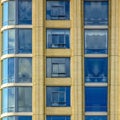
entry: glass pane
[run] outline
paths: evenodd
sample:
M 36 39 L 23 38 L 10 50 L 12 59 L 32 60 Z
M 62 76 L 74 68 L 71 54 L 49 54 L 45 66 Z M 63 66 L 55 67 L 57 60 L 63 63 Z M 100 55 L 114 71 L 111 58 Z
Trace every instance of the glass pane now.
M 88 112 L 104 112 L 105 111 L 106 113 L 107 109 L 107 87 L 85 87 L 85 111 Z
M 64 1 L 59 1 L 55 0 L 57 1 L 47 1 L 47 7 L 46 14 L 47 12 L 46 16 L 47 20 L 52 20 L 50 19 L 55 20 L 66 20 L 70 19 L 70 14 L 69 1 L 68 0 Z
M 8 2 L 4 2 L 3 5 L 3 26 L 8 25 Z
M 84 14 L 85 12 L 84 17 L 85 15 L 84 20 L 85 23 L 83 24 L 88 25 L 107 25 L 108 23 L 108 2 L 106 1 L 98 2 L 100 1 L 94 1 L 96 2 L 90 1 L 85 1 L 84 4 Z
M 30 116 L 9 116 L 11 117 L 5 117 L 1 119 L 3 120 L 32 120 L 32 117 Z
M 19 35 L 18 48 L 18 53 L 32 53 L 32 30 L 30 29 L 19 29 Z
M 107 82 L 108 67 L 108 62 L 107 58 L 85 58 L 85 82 Z
M 107 35 L 107 30 L 85 30 L 85 53 L 88 54 L 107 54 L 107 38 L 108 40 Z
M 107 116 L 87 116 L 86 115 L 85 120 L 107 120 Z
M 69 38 L 70 34 L 69 30 L 66 30 L 62 29 L 64 30 L 54 29 L 50 29 L 48 30 L 47 31 L 47 48 L 69 48 L 70 47 L 69 44 Z
M 18 23 L 21 24 L 32 24 L 32 1 L 30 0 L 19 0 L 19 4 L 18 13 Z
M 32 112 L 32 91 L 31 87 L 18 87 L 18 95 L 17 99 L 18 103 L 18 112 Z
M 5 117 L 1 119 L 3 120 L 16 120 L 15 117 L 16 116 L 9 116 L 11 117 Z
M 46 120 L 70 120 L 70 116 L 46 116 Z
M 62 106 L 60 107 L 65 106 L 70 106 L 70 87 L 47 87 L 47 95 L 46 93 L 47 97 L 46 95 L 47 100 L 46 98 L 47 102 L 46 105 L 49 106 L 53 107 L 56 106 Z
M 19 59 L 18 63 L 19 62 L 18 66 L 19 64 L 18 69 L 18 81 L 16 82 L 32 82 L 32 59 L 30 58 L 19 58 Z

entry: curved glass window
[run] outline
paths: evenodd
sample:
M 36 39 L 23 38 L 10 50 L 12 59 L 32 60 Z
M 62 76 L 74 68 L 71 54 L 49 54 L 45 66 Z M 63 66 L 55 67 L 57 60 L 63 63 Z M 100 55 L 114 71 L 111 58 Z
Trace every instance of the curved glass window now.
M 48 116 L 47 115 L 46 120 L 70 120 L 70 116 Z
M 1 119 L 3 120 L 32 120 L 32 116 L 8 116 L 10 117 L 5 117 Z
M 4 59 L 2 62 L 2 72 L 3 70 L 2 75 L 2 81 L 3 85 L 5 83 L 11 83 L 15 82 L 19 83 L 17 82 L 23 83 L 32 82 L 32 59 L 30 58 L 7 58 L 9 59 Z
M 11 87 L 7 88 L 3 88 L 2 91 L 2 113 L 11 112 L 32 112 L 32 88 L 30 87 Z
M 2 41 L 3 39 L 2 45 L 3 43 L 2 47 L 3 45 L 2 50 L 2 54 L 22 53 L 23 54 L 28 53 L 32 53 L 32 30 L 30 29 L 11 29 L 3 31 L 3 36 Z
M 85 120 L 107 120 L 107 116 L 85 116 Z
M 32 22 L 32 0 L 9 0 L 11 1 L 4 2 L 3 5 L 3 14 L 2 12 L 3 16 L 3 26 L 9 25 L 20 24 L 31 24 Z M 17 7 L 18 5 L 18 9 Z
M 106 58 L 85 58 L 85 82 L 107 82 L 108 70 L 108 59 Z
M 85 87 L 85 111 L 88 112 L 106 112 L 107 110 L 107 87 Z
M 107 43 L 108 39 L 107 30 L 85 30 L 85 54 L 107 54 Z
M 108 23 L 108 2 L 106 1 L 85 1 L 84 4 L 84 14 L 85 12 L 84 17 L 84 24 L 87 25 L 107 25 Z

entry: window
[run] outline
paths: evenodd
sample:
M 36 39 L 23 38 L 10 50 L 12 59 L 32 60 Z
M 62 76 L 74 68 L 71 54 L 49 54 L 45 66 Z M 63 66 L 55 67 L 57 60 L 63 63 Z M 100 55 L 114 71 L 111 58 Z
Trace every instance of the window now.
M 85 54 L 107 54 L 107 40 L 108 42 L 107 30 L 85 30 Z
M 107 120 L 107 116 L 85 116 L 85 120 Z
M 23 83 L 28 83 L 32 81 L 32 59 L 30 58 L 7 58 L 9 59 L 4 59 L 2 62 L 2 72 L 3 70 L 2 75 L 2 81 L 3 85 L 5 83 L 11 83 L 15 82 L 20 83 L 18 82 Z
M 107 73 L 108 69 L 108 62 L 107 58 L 85 58 L 85 82 L 105 82 L 103 83 L 107 82 L 107 77 L 108 71 Z
M 47 69 L 46 67 L 47 71 L 47 77 L 70 77 L 70 59 L 68 58 L 47 58 L 47 67 L 46 65 Z
M 11 1 L 4 2 L 3 5 L 3 26 L 9 25 L 20 24 L 32 24 L 32 1 L 30 0 L 15 0 L 17 1 L 13 0 L 9 0 Z
M 5 117 L 1 119 L 3 120 L 32 120 L 32 117 L 30 116 L 8 116 L 10 117 Z
M 70 116 L 48 116 L 47 115 L 46 120 L 70 120 Z
M 47 94 L 46 98 L 47 102 L 47 107 L 51 107 L 49 106 L 55 107 L 59 107 L 70 106 L 70 87 L 47 87 L 47 91 L 46 96 Z
M 46 19 L 49 20 L 68 20 L 70 17 L 70 13 L 69 0 L 65 0 L 61 1 L 57 0 L 47 0 L 47 4 L 46 15 Z
M 88 1 L 86 0 L 84 3 L 84 24 L 87 25 L 107 25 L 108 23 L 108 1 L 104 0 L 106 1 Z
M 31 87 L 11 87 L 7 88 L 3 88 L 2 93 L 2 97 L 3 95 L 2 100 L 2 113 L 11 112 L 31 112 L 32 110 L 32 91 Z
M 106 112 L 107 110 L 107 87 L 85 87 L 85 111 L 88 112 Z
M 32 30 L 30 29 L 11 29 L 3 31 L 3 37 L 2 39 L 3 41 L 2 54 L 7 54 L 20 53 L 24 54 L 27 53 L 32 53 Z
M 69 48 L 69 43 L 70 45 L 69 41 L 70 43 L 70 37 L 69 39 L 70 34 L 69 30 L 61 29 L 48 29 L 47 32 L 47 48 Z

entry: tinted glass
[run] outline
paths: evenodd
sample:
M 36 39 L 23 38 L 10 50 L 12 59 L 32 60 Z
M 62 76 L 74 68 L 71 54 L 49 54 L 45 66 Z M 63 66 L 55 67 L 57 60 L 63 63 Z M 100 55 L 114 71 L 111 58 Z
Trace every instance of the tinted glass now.
M 107 116 L 87 116 L 86 115 L 85 120 L 107 120 Z
M 88 112 L 104 112 L 105 111 L 106 113 L 107 109 L 107 87 L 85 87 L 85 111 Z
M 51 1 L 47 1 L 47 5 L 46 16 L 47 20 L 68 20 L 70 17 L 70 12 L 69 1 L 68 0 L 62 1 L 60 1 L 58 0 L 59 1 L 55 0 L 55 1 L 49 0 Z
M 31 24 L 32 22 L 32 1 L 30 0 L 19 0 L 19 4 L 18 13 L 18 23 L 21 24 Z
M 84 14 L 85 12 L 84 17 L 84 24 L 87 25 L 107 25 L 108 23 L 108 2 L 106 1 L 98 2 L 100 1 L 94 1 L 96 2 L 90 1 L 85 1 L 84 4 Z
M 70 120 L 70 116 L 48 116 L 47 115 L 46 120 Z
M 10 117 L 5 117 L 1 119 L 3 120 L 32 120 L 32 117 L 30 116 L 12 116 Z
M 85 30 L 85 53 L 88 54 L 107 54 L 107 42 L 108 38 L 107 34 L 107 30 Z
M 108 72 L 108 62 L 107 58 L 85 58 L 85 82 L 107 82 L 107 80 L 108 74 L 107 76 Z
M 47 87 L 47 91 L 46 95 L 48 96 L 46 96 L 47 104 L 46 102 L 47 106 L 57 107 L 55 106 L 59 107 L 70 106 L 70 87 Z
M 69 30 L 60 29 L 62 30 L 54 29 L 50 29 L 48 30 L 47 31 L 47 48 L 69 48 L 70 38 L 70 34 Z

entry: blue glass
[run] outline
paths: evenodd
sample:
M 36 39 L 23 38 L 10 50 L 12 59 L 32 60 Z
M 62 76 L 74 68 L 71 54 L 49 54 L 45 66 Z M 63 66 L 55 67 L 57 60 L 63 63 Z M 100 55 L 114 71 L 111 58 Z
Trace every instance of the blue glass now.
M 85 112 L 107 112 L 107 95 L 108 97 L 107 91 L 107 87 L 85 87 Z
M 70 116 L 46 116 L 46 120 L 70 120 Z
M 4 59 L 2 63 L 2 72 L 3 70 L 2 75 L 2 83 L 6 83 L 13 82 L 15 81 L 15 77 L 14 70 L 15 72 L 14 67 L 14 58 L 10 58 L 8 59 Z
M 18 5 L 19 3 L 18 8 L 18 24 L 31 24 L 32 22 L 32 0 L 19 0 Z
M 18 44 L 18 53 L 32 53 L 32 30 L 30 29 L 19 29 L 18 32 L 19 32 L 18 35 L 19 39 Z
M 2 91 L 2 97 L 3 95 L 2 100 L 2 113 L 13 112 L 32 112 L 32 88 L 30 87 L 9 87 L 7 88 L 3 88 Z
M 5 117 L 1 119 L 3 120 L 32 120 L 32 117 L 30 116 L 8 116 L 10 117 Z
M 85 120 L 107 120 L 107 116 L 85 116 Z
M 47 48 L 69 48 L 70 47 L 69 43 L 70 45 L 70 31 L 65 29 L 48 29 L 47 32 Z
M 63 77 L 70 77 L 70 58 L 47 58 L 46 64 L 47 62 L 46 69 L 47 69 L 46 76 L 50 78 L 53 77 L 60 77 L 58 78 Z
M 106 58 L 85 58 L 85 70 L 84 68 L 85 72 L 85 82 L 101 82 L 106 83 L 108 78 L 108 59 Z
M 47 94 L 46 92 L 46 101 L 47 99 L 46 103 L 47 107 L 69 107 L 70 105 L 70 87 L 47 87 L 46 90 Z
M 107 30 L 85 30 L 85 54 L 107 54 L 107 47 L 108 37 Z
M 106 1 L 85 1 L 84 4 L 84 24 L 87 25 L 107 25 L 108 23 L 108 2 Z
M 3 25 L 8 25 L 8 2 L 4 2 L 3 5 L 3 14 L 2 12 L 3 16 Z
M 70 7 L 69 0 L 62 0 L 64 1 L 56 0 L 49 0 L 51 1 L 47 0 L 47 4 L 46 7 L 47 5 L 46 14 L 46 19 L 49 20 L 69 20 L 70 18 Z

